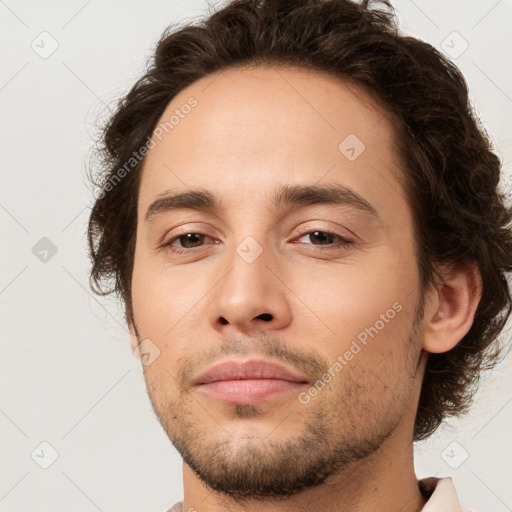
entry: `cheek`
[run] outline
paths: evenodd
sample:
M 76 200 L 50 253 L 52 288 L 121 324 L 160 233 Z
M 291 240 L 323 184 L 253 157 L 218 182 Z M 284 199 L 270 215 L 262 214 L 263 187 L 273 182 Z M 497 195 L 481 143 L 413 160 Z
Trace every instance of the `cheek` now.
M 292 298 L 295 305 L 295 319 L 304 329 L 325 334 L 324 340 L 332 347 L 340 350 L 359 335 L 364 341 L 365 337 L 371 339 L 368 329 L 374 334 L 376 329 L 379 333 L 374 339 L 392 339 L 403 333 L 404 325 L 409 328 L 417 295 L 418 276 L 412 255 L 405 252 L 399 253 L 383 247 L 370 252 L 366 255 L 341 262 L 337 264 L 315 265 L 299 269 L 299 265 L 286 272 L 286 281 L 300 300 Z
M 195 270 L 186 272 L 181 268 L 159 268 L 147 260 L 135 264 L 132 282 L 132 296 L 135 319 L 142 339 L 149 339 L 156 344 L 160 352 L 158 359 L 152 365 L 143 368 L 148 377 L 160 375 L 163 380 L 171 379 L 182 365 L 184 358 L 190 356 L 191 347 L 204 347 L 205 317 L 204 300 L 211 286 L 206 275 Z

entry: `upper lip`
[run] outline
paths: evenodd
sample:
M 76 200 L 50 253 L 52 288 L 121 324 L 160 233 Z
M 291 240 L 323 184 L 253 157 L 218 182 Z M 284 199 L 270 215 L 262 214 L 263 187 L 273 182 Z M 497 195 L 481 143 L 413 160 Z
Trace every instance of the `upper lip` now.
M 219 363 L 198 375 L 193 381 L 193 385 L 207 384 L 213 382 L 226 380 L 261 379 L 277 379 L 295 382 L 308 382 L 308 380 L 304 375 L 294 372 L 287 368 L 279 364 L 259 359 L 241 360 L 230 360 Z

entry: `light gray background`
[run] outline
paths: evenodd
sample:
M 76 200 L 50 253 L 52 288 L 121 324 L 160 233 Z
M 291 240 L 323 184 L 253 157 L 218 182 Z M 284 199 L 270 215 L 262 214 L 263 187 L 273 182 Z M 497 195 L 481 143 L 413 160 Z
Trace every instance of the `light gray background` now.
M 163 511 L 182 497 L 181 460 L 155 418 L 146 395 L 140 364 L 131 352 L 120 306 L 112 299 L 98 299 L 89 292 L 85 228 L 92 197 L 86 183 L 85 170 L 97 117 L 133 84 L 164 27 L 171 22 L 190 20 L 208 11 L 206 1 L 164 0 L 125 2 L 118 0 L 74 0 L 70 1 L 0 0 L 0 129 L 0 227 L 1 231 L 0 272 L 1 342 L 0 379 L 0 511 Z M 402 29 L 456 55 L 469 43 L 467 50 L 453 58 L 468 79 L 473 100 L 511 175 L 512 72 L 510 67 L 512 7 L 511 0 L 458 1 L 395 0 Z M 478 511 L 512 511 L 512 445 L 510 438 L 512 411 L 512 356 L 484 378 L 473 413 L 416 447 L 416 466 L 418 477 L 452 475 L 462 503 Z M 58 250 L 44 262 L 35 253 L 46 236 Z M 39 466 L 52 463 L 52 449 L 42 441 L 50 444 L 59 456 L 47 470 Z M 43 57 L 57 43 L 56 52 Z

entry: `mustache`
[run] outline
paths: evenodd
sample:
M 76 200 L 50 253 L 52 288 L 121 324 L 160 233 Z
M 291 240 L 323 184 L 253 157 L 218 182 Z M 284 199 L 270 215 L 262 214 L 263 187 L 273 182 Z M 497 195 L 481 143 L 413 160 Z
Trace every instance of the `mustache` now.
M 176 375 L 177 382 L 182 391 L 187 391 L 192 387 L 191 383 L 193 378 L 203 368 L 217 360 L 222 356 L 230 355 L 235 356 L 255 356 L 292 367 L 311 377 L 312 381 L 318 380 L 329 367 L 329 362 L 316 349 L 310 349 L 306 352 L 291 346 L 282 340 L 267 333 L 261 333 L 249 338 L 231 337 L 225 338 L 219 343 L 186 359 Z

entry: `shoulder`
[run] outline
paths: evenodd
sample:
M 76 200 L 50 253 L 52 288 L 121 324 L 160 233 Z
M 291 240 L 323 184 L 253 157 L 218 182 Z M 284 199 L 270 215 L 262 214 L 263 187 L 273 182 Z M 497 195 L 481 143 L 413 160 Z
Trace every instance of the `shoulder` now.
M 183 512 L 183 503 L 181 502 L 179 502 L 175 504 L 166 512 Z

